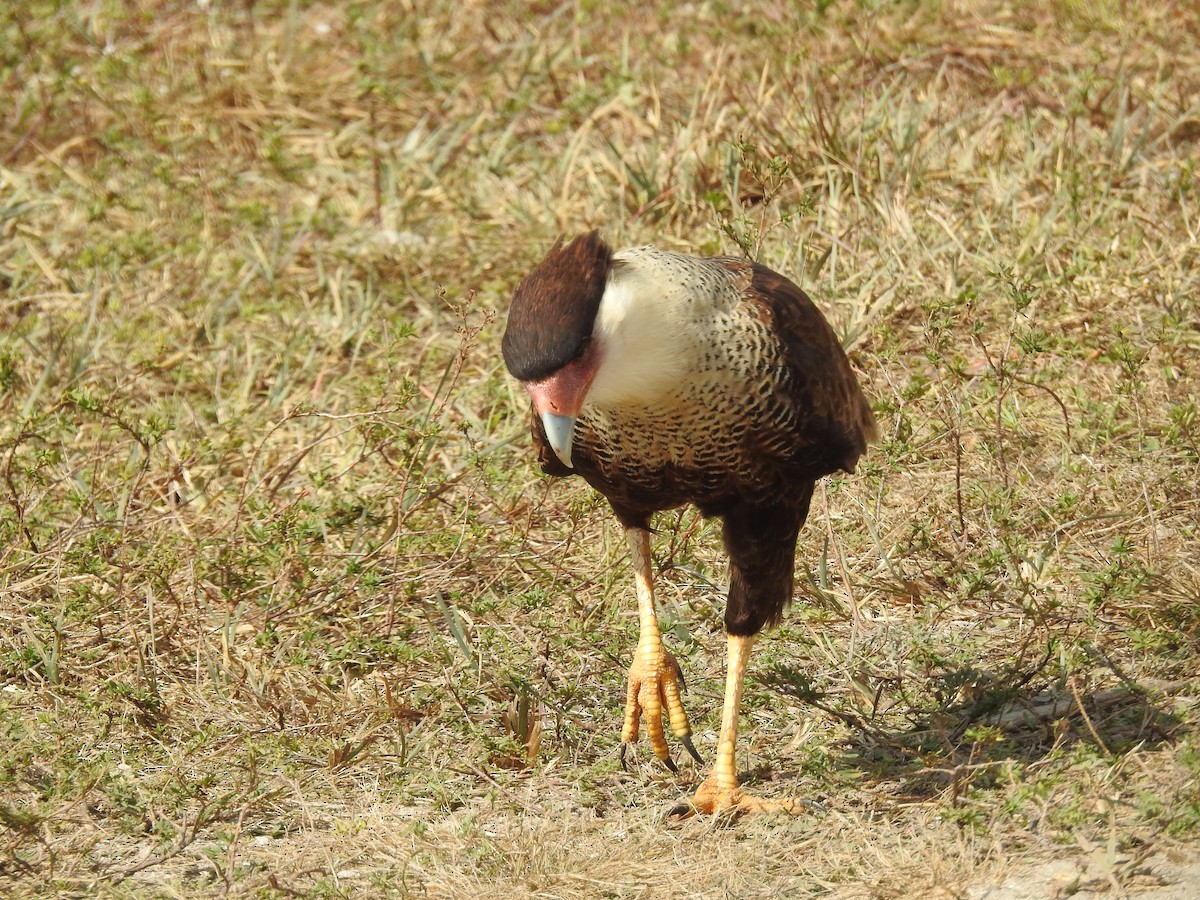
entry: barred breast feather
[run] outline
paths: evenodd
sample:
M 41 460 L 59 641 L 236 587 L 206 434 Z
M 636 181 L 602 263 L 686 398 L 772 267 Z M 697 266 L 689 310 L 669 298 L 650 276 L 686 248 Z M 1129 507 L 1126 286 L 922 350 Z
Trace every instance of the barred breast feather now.
M 621 285 L 670 322 L 647 321 L 639 330 L 655 332 L 652 345 L 641 349 L 614 377 L 633 393 L 642 387 L 632 369 L 642 354 L 652 352 L 671 359 L 676 374 L 658 392 L 642 393 L 640 400 L 623 399 L 619 385 L 594 384 L 576 425 L 574 471 L 606 495 L 625 524 L 645 525 L 651 512 L 693 502 L 706 515 L 722 515 L 732 504 L 778 502 L 789 489 L 840 469 L 851 471 L 876 431 L 873 418 L 835 334 L 809 298 L 789 280 L 757 264 L 731 258 L 698 259 L 647 247 L 615 253 L 609 285 Z M 542 447 L 542 464 L 552 475 L 572 473 Z M 604 302 L 597 316 L 597 333 L 605 326 Z M 533 426 L 535 440 L 545 441 L 535 416 Z M 625 328 L 639 329 L 635 318 Z

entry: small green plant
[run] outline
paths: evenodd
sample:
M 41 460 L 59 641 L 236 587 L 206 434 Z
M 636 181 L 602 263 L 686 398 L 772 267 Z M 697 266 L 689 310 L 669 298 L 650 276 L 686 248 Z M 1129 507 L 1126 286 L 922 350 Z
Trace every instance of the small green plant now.
M 757 260 L 772 230 L 790 227 L 795 220 L 812 213 L 811 201 L 806 197 L 787 206 L 779 202 L 793 182 L 792 161 L 789 155 L 770 153 L 751 140 L 740 138 L 728 146 L 726 162 L 726 186 L 724 191 L 712 191 L 705 197 L 716 215 L 718 228 L 748 258 Z M 757 215 L 750 212 L 757 208 Z

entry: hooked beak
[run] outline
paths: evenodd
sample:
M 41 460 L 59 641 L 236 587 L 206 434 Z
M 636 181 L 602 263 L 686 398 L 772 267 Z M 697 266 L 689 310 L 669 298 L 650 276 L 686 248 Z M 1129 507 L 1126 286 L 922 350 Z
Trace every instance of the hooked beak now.
M 544 411 L 540 417 L 549 443 L 555 454 L 568 468 L 572 468 L 571 453 L 573 441 L 573 433 L 576 420 L 576 416 L 566 416 Z

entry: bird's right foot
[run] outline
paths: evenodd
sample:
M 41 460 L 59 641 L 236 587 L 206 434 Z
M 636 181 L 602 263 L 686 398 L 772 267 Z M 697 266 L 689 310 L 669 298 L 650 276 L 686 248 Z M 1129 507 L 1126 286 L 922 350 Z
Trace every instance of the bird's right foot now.
M 772 800 L 757 797 L 742 790 L 734 778 L 731 782 L 713 773 L 700 786 L 690 801 L 678 805 L 671 810 L 670 815 L 677 818 L 687 818 L 697 814 L 706 815 L 721 815 L 737 818 L 747 814 L 785 813 L 791 815 L 796 815 L 806 808 L 821 808 L 814 803 L 796 799 Z
M 680 666 L 675 656 L 663 647 L 660 641 L 640 643 L 629 671 L 627 701 L 622 737 L 621 762 L 625 767 L 625 754 L 629 745 L 637 741 L 640 723 L 644 714 L 649 742 L 656 756 L 673 772 L 677 772 L 677 767 L 671 757 L 663 725 L 663 712 L 667 714 L 674 735 L 698 764 L 704 764 L 692 741 L 690 724 L 681 702 L 681 691 L 686 689 Z

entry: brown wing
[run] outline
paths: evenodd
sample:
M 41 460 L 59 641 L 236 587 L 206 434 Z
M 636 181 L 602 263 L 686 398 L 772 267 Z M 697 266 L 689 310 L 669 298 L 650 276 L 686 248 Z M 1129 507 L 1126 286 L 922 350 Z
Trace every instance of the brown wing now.
M 876 432 L 874 417 L 833 328 L 804 292 L 788 279 L 762 266 L 741 261 L 723 261 L 729 268 L 749 278 L 748 297 L 760 319 L 769 325 L 777 343 L 776 365 L 781 364 L 771 398 L 770 413 L 755 432 L 764 445 L 762 452 L 781 462 L 790 479 L 774 501 L 750 500 L 725 512 L 724 537 L 731 564 L 731 586 L 724 618 L 730 634 L 754 634 L 765 625 L 777 623 L 792 596 L 796 534 L 806 518 L 816 479 L 840 469 L 851 472 Z
M 816 479 L 839 469 L 852 472 L 866 445 L 877 437 L 874 417 L 839 341 L 825 317 L 805 293 L 789 279 L 761 265 L 738 260 L 723 261 L 729 268 L 749 274 L 749 301 L 758 306 L 758 313 L 771 327 L 779 343 L 784 370 L 780 372 L 773 404 L 777 411 L 764 439 L 775 447 L 786 446 L 792 463 L 804 477 Z

